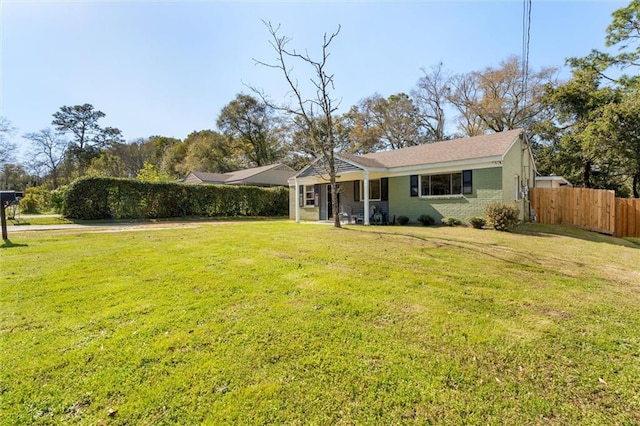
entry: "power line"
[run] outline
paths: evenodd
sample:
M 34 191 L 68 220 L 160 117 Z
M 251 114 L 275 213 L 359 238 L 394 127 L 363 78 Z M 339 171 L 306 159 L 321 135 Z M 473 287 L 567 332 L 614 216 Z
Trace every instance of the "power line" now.
M 531 24 L 531 12 L 532 0 L 523 0 L 523 30 L 522 53 L 522 83 L 524 98 L 525 103 L 526 101 L 528 85 L 530 40 Z

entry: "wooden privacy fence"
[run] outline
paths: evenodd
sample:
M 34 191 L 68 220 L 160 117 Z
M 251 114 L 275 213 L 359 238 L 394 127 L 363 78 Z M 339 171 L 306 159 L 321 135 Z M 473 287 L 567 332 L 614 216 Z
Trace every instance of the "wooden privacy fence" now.
M 615 236 L 622 237 L 635 237 L 640 238 L 640 199 L 634 199 L 616 198 L 616 215 Z
M 536 223 L 571 225 L 594 231 L 621 237 L 625 236 L 640 237 L 640 199 L 630 199 L 616 198 L 614 191 L 579 188 L 561 187 L 563 188 L 533 188 L 531 192 L 531 201 L 536 217 Z

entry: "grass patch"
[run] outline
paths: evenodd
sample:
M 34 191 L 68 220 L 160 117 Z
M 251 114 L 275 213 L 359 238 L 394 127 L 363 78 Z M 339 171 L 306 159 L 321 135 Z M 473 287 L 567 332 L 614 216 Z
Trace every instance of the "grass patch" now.
M 0 424 L 101 423 L 134 424 L 265 423 L 452 423 L 513 424 L 550 422 L 560 424 L 592 423 L 631 424 L 640 422 L 640 336 L 640 289 L 639 250 L 631 242 L 567 228 L 529 225 L 512 234 L 466 228 L 378 227 L 334 227 L 283 222 L 246 222 L 138 232 L 51 231 L 21 234 L 0 251 L 2 267 L 0 274 Z
M 58 216 L 30 216 L 26 218 L 21 218 L 11 219 L 7 220 L 7 224 L 17 226 L 40 225 L 53 225 L 72 224 L 77 222 Z

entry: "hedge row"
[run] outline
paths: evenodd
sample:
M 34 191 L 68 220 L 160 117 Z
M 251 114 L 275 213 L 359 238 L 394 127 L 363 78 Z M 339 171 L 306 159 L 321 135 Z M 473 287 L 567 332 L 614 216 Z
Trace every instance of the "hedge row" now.
M 183 217 L 192 216 L 288 216 L 289 201 L 287 188 L 265 188 L 246 186 L 212 185 L 192 185 L 180 183 L 166 183 L 144 182 L 132 179 L 102 178 L 94 177 L 79 180 L 68 186 L 63 195 L 62 212 L 65 217 L 77 219 L 118 219 Z

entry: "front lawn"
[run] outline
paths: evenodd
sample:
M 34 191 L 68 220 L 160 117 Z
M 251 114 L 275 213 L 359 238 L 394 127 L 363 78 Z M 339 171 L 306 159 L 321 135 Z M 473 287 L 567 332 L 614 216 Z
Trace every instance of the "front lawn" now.
M 187 229 L 149 229 L 132 232 L 58 231 L 13 233 L 0 251 L 0 424 L 261 424 L 265 423 L 360 424 L 436 423 L 457 424 L 640 424 L 640 249 L 632 242 L 561 227 L 527 225 L 515 234 L 465 228 L 378 227 L 351 226 L 341 230 L 329 226 L 275 222 L 238 223 L 192 223 Z

